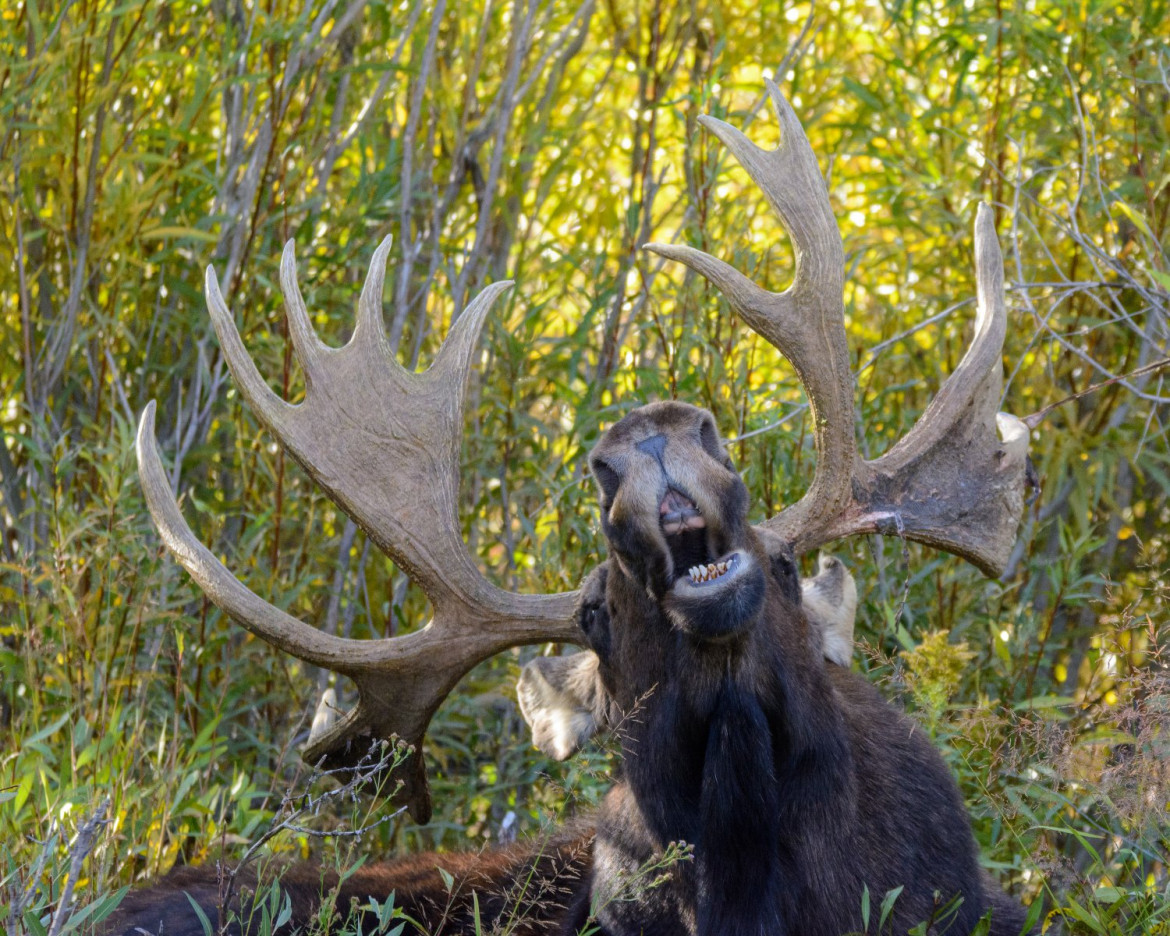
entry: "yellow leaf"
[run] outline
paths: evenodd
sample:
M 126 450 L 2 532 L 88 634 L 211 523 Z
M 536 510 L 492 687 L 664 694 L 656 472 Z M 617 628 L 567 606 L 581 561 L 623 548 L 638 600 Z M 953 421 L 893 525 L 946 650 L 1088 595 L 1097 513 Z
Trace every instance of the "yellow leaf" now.
M 1112 207 L 1123 214 L 1146 236 L 1156 241 L 1148 222 L 1144 216 L 1126 203 L 1121 201 L 1116 201 Z

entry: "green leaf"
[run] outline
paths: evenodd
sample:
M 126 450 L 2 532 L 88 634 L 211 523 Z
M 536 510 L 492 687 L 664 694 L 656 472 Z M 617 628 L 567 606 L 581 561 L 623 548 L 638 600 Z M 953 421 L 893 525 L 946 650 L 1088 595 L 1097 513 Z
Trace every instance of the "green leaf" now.
M 1065 915 L 1069 915 L 1089 928 L 1093 932 L 1106 936 L 1107 930 L 1092 914 L 1073 899 L 1067 899 L 1064 906 L 1060 908 Z
M 282 892 L 281 896 L 283 899 L 281 903 L 279 912 L 273 926 L 274 931 L 279 931 L 292 917 L 291 893 L 286 892 Z
M 1170 275 L 1157 270 L 1151 270 L 1148 272 L 1158 286 L 1167 291 L 1170 291 Z
M 197 901 L 190 893 L 184 892 L 199 921 L 205 936 L 212 936 L 213 930 L 212 924 Z
M 893 910 L 896 901 L 900 896 L 904 889 L 904 885 L 890 890 L 884 896 L 880 910 L 880 917 L 878 927 L 879 931 L 884 928 L 887 921 Z
M 141 232 L 140 239 L 144 241 L 158 240 L 171 238 L 178 239 L 190 239 L 208 243 L 214 243 L 218 242 L 218 236 L 212 232 L 185 226 L 168 226 L 164 225 Z
M 1020 701 L 1012 706 L 1013 710 L 1018 711 L 1040 710 L 1047 709 L 1062 708 L 1079 704 L 1078 700 L 1072 696 L 1045 695 Z
M 112 893 L 103 896 L 84 907 L 72 913 L 61 930 L 62 933 L 72 932 L 81 928 L 85 925 L 92 927 L 113 913 L 130 888 L 126 886 Z
M 31 936 L 47 936 L 47 929 L 34 911 L 30 910 L 24 914 L 24 923 Z

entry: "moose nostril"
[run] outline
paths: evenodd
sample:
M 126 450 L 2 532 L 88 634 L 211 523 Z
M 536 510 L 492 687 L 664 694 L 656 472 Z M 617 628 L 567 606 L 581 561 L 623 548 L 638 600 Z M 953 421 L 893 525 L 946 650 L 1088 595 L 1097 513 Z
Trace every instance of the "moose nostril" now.
M 637 443 L 636 448 L 641 452 L 651 455 L 661 463 L 666 443 L 666 436 L 663 434 L 659 434 Z

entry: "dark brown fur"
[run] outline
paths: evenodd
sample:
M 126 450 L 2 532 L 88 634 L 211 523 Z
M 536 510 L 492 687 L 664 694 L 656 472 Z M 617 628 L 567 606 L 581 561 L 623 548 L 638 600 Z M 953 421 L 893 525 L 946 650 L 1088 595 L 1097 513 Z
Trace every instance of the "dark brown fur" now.
M 592 829 L 584 824 L 561 829 L 553 838 L 480 853 L 425 853 L 358 869 L 339 884 L 336 872 L 305 864 L 267 869 L 260 877 L 250 868 L 237 878 L 237 894 L 225 917 L 229 934 L 258 933 L 262 928 L 260 911 L 272 881 L 277 880 L 293 906 L 290 926 L 306 932 L 321 916 L 323 902 L 332 902 L 332 928 L 349 919 L 351 930 L 372 931 L 378 922 L 372 912 L 361 912 L 373 897 L 383 904 L 393 892 L 394 902 L 416 926 L 408 923 L 405 932 L 446 936 L 476 932 L 476 916 L 483 934 L 506 930 L 519 936 L 535 936 L 557 930 L 582 889 L 591 855 Z M 219 924 L 220 883 L 215 868 L 179 867 L 147 889 L 131 892 L 101 929 L 108 933 L 168 936 L 203 936 L 203 928 L 186 895 L 197 901 L 214 930 Z M 440 869 L 450 875 L 454 883 L 449 891 Z
M 573 933 L 595 919 L 603 936 L 833 936 L 861 929 L 862 893 L 867 887 L 875 909 L 889 890 L 903 887 L 888 925 L 895 933 L 934 916 L 942 905 L 959 901 L 945 932 L 966 935 L 990 911 L 992 936 L 1018 936 L 1024 912 L 980 871 L 976 847 L 956 783 L 922 731 L 848 669 L 825 664 L 801 608 L 799 577 L 791 560 L 764 545 L 747 522 L 747 492 L 723 450 L 710 414 L 683 404 L 662 402 L 633 412 L 609 431 L 590 458 L 601 492 L 603 529 L 610 545 L 610 560 L 587 581 L 578 618 L 585 641 L 598 658 L 596 695 L 622 714 L 623 774 L 600 810 L 591 848 L 589 831 L 572 831 L 535 859 L 533 845 L 477 855 L 427 855 L 360 871 L 340 885 L 339 908 L 396 890 L 398 902 L 430 932 L 473 933 L 470 894 L 477 893 L 486 932 L 518 910 L 525 920 L 518 933 Z M 177 891 L 191 890 L 213 919 L 217 893 L 211 873 L 182 870 L 126 901 L 110 932 L 163 922 L 166 936 L 195 936 L 194 917 Z M 296 867 L 283 879 L 297 901 L 294 921 L 303 926 L 335 879 Z M 693 859 L 675 864 L 666 880 L 651 888 L 629 882 L 677 840 L 693 845 Z M 726 578 L 694 584 L 685 568 L 730 557 Z M 538 882 L 556 899 L 517 898 L 517 882 Z M 434 866 L 443 866 L 459 880 L 452 900 Z M 682 533 L 665 532 L 680 503 Z
M 747 493 L 719 443 L 709 414 L 684 404 L 662 403 L 639 409 L 612 428 L 590 458 L 601 489 L 603 527 L 611 548 L 603 610 L 589 609 L 581 618 L 590 646 L 599 656 L 598 677 L 621 711 L 632 714 L 622 732 L 623 777 L 601 807 L 593 860 L 593 902 L 618 889 L 620 879 L 679 839 L 694 844 L 694 863 L 679 866 L 671 881 L 639 898 L 596 908 L 606 936 L 751 934 L 755 936 L 832 936 L 861 929 L 862 893 L 868 887 L 874 907 L 892 888 L 903 887 L 889 924 L 896 933 L 933 916 L 942 904 L 960 901 L 946 932 L 966 935 L 990 910 L 993 936 L 1018 936 L 1024 911 L 984 878 L 957 784 L 923 732 L 886 702 L 860 677 L 841 667 L 825 665 L 802 612 L 798 578 L 783 555 L 770 557 L 746 518 Z M 686 567 L 738 556 L 739 574 L 694 588 L 685 576 Z M 698 506 L 697 531 L 665 536 L 665 512 L 679 501 L 674 489 Z

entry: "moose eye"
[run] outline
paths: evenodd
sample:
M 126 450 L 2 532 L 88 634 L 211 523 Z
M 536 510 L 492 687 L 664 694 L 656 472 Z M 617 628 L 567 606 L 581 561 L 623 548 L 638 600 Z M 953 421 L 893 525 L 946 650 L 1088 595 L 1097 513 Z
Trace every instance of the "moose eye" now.
M 704 419 L 700 427 L 700 441 L 703 448 L 710 456 L 729 468 L 730 462 L 712 421 Z
M 616 495 L 620 482 L 620 477 L 606 461 L 599 459 L 594 459 L 591 463 L 591 469 L 600 486 L 606 498 L 611 499 Z

